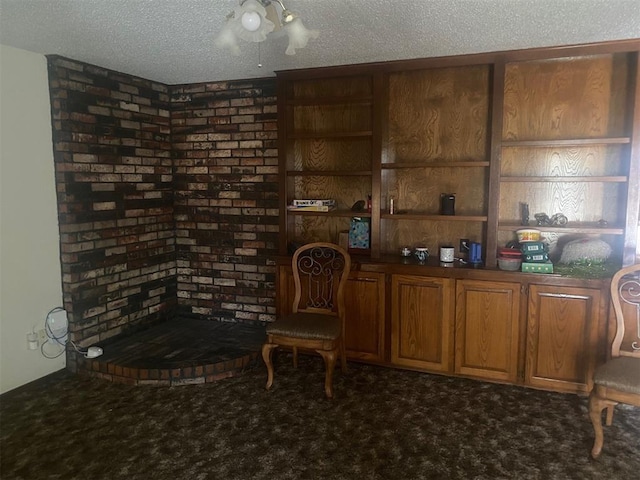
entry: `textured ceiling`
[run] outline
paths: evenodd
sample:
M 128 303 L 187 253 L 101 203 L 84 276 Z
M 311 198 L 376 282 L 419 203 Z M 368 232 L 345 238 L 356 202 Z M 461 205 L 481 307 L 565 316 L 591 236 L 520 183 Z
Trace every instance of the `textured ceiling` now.
M 226 14 L 238 4 L 237 0 L 0 0 L 0 43 L 42 54 L 56 54 L 168 84 L 175 84 L 271 76 L 276 70 L 438 56 L 546 46 L 585 43 L 640 37 L 640 0 L 396 0 L 284 0 L 288 8 L 299 13 L 307 26 L 320 31 L 320 37 L 293 56 L 285 56 L 286 38 L 269 39 L 261 44 L 241 44 L 242 52 L 239 57 L 217 49 L 212 42 L 225 20 Z

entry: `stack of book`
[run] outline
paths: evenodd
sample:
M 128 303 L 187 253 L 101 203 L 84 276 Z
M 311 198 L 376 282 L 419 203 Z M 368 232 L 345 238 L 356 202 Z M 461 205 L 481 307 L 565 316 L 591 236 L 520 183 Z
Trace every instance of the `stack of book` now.
M 298 200 L 293 200 L 292 204 L 287 206 L 287 209 L 291 211 L 304 211 L 327 212 L 336 208 L 335 200 L 331 199 L 300 199 Z

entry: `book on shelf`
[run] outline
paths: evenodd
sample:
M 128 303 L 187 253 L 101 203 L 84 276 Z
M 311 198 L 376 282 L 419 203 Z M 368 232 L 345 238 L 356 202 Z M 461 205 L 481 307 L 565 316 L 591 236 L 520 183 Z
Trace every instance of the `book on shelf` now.
M 335 206 L 335 199 L 294 199 L 292 205 L 293 206 Z
M 290 211 L 305 211 L 324 212 L 328 212 L 335 209 L 335 205 L 290 205 L 286 207 Z

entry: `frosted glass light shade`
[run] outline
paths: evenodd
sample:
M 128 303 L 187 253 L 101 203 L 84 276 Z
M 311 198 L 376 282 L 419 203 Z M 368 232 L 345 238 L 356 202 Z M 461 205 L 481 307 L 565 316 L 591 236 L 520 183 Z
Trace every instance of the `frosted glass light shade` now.
M 319 36 L 319 31 L 307 29 L 300 18 L 296 17 L 290 22 L 285 25 L 284 29 L 289 38 L 289 44 L 284 54 L 293 55 L 296 53 L 296 49 L 304 48 L 307 44 L 309 39 L 313 38 L 314 39 Z
M 229 48 L 236 56 L 240 51 L 238 44 L 238 39 L 256 43 L 266 40 L 268 34 L 274 32 L 274 37 L 286 34 L 289 39 L 288 47 L 285 52 L 288 55 L 294 55 L 297 49 L 306 47 L 309 38 L 317 38 L 320 33 L 316 30 L 310 30 L 305 27 L 298 15 L 288 10 L 281 0 L 239 0 L 239 5 L 227 15 L 227 21 L 215 40 L 215 46 Z M 277 12 L 277 5 L 281 8 L 281 17 Z
M 246 41 L 253 42 L 262 42 L 267 38 L 267 34 L 274 30 L 275 24 L 265 17 L 267 13 L 264 7 L 256 0 L 247 0 L 242 4 L 235 8 L 233 17 L 227 21 L 236 36 Z M 253 30 L 248 28 L 256 28 Z
M 261 18 L 259 14 L 254 11 L 244 12 L 241 18 L 242 27 L 251 32 L 254 32 L 260 28 L 261 23 Z
M 229 48 L 232 54 L 236 55 L 240 55 L 240 47 L 238 46 L 237 37 L 230 25 L 228 21 L 222 29 L 214 41 L 214 44 L 219 48 Z

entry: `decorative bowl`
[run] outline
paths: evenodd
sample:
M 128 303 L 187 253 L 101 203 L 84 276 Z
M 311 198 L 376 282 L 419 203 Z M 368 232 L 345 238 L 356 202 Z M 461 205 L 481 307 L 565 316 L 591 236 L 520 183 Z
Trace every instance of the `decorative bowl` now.
M 534 229 L 521 229 L 516 231 L 519 243 L 535 241 L 540 241 L 541 235 L 541 231 Z

